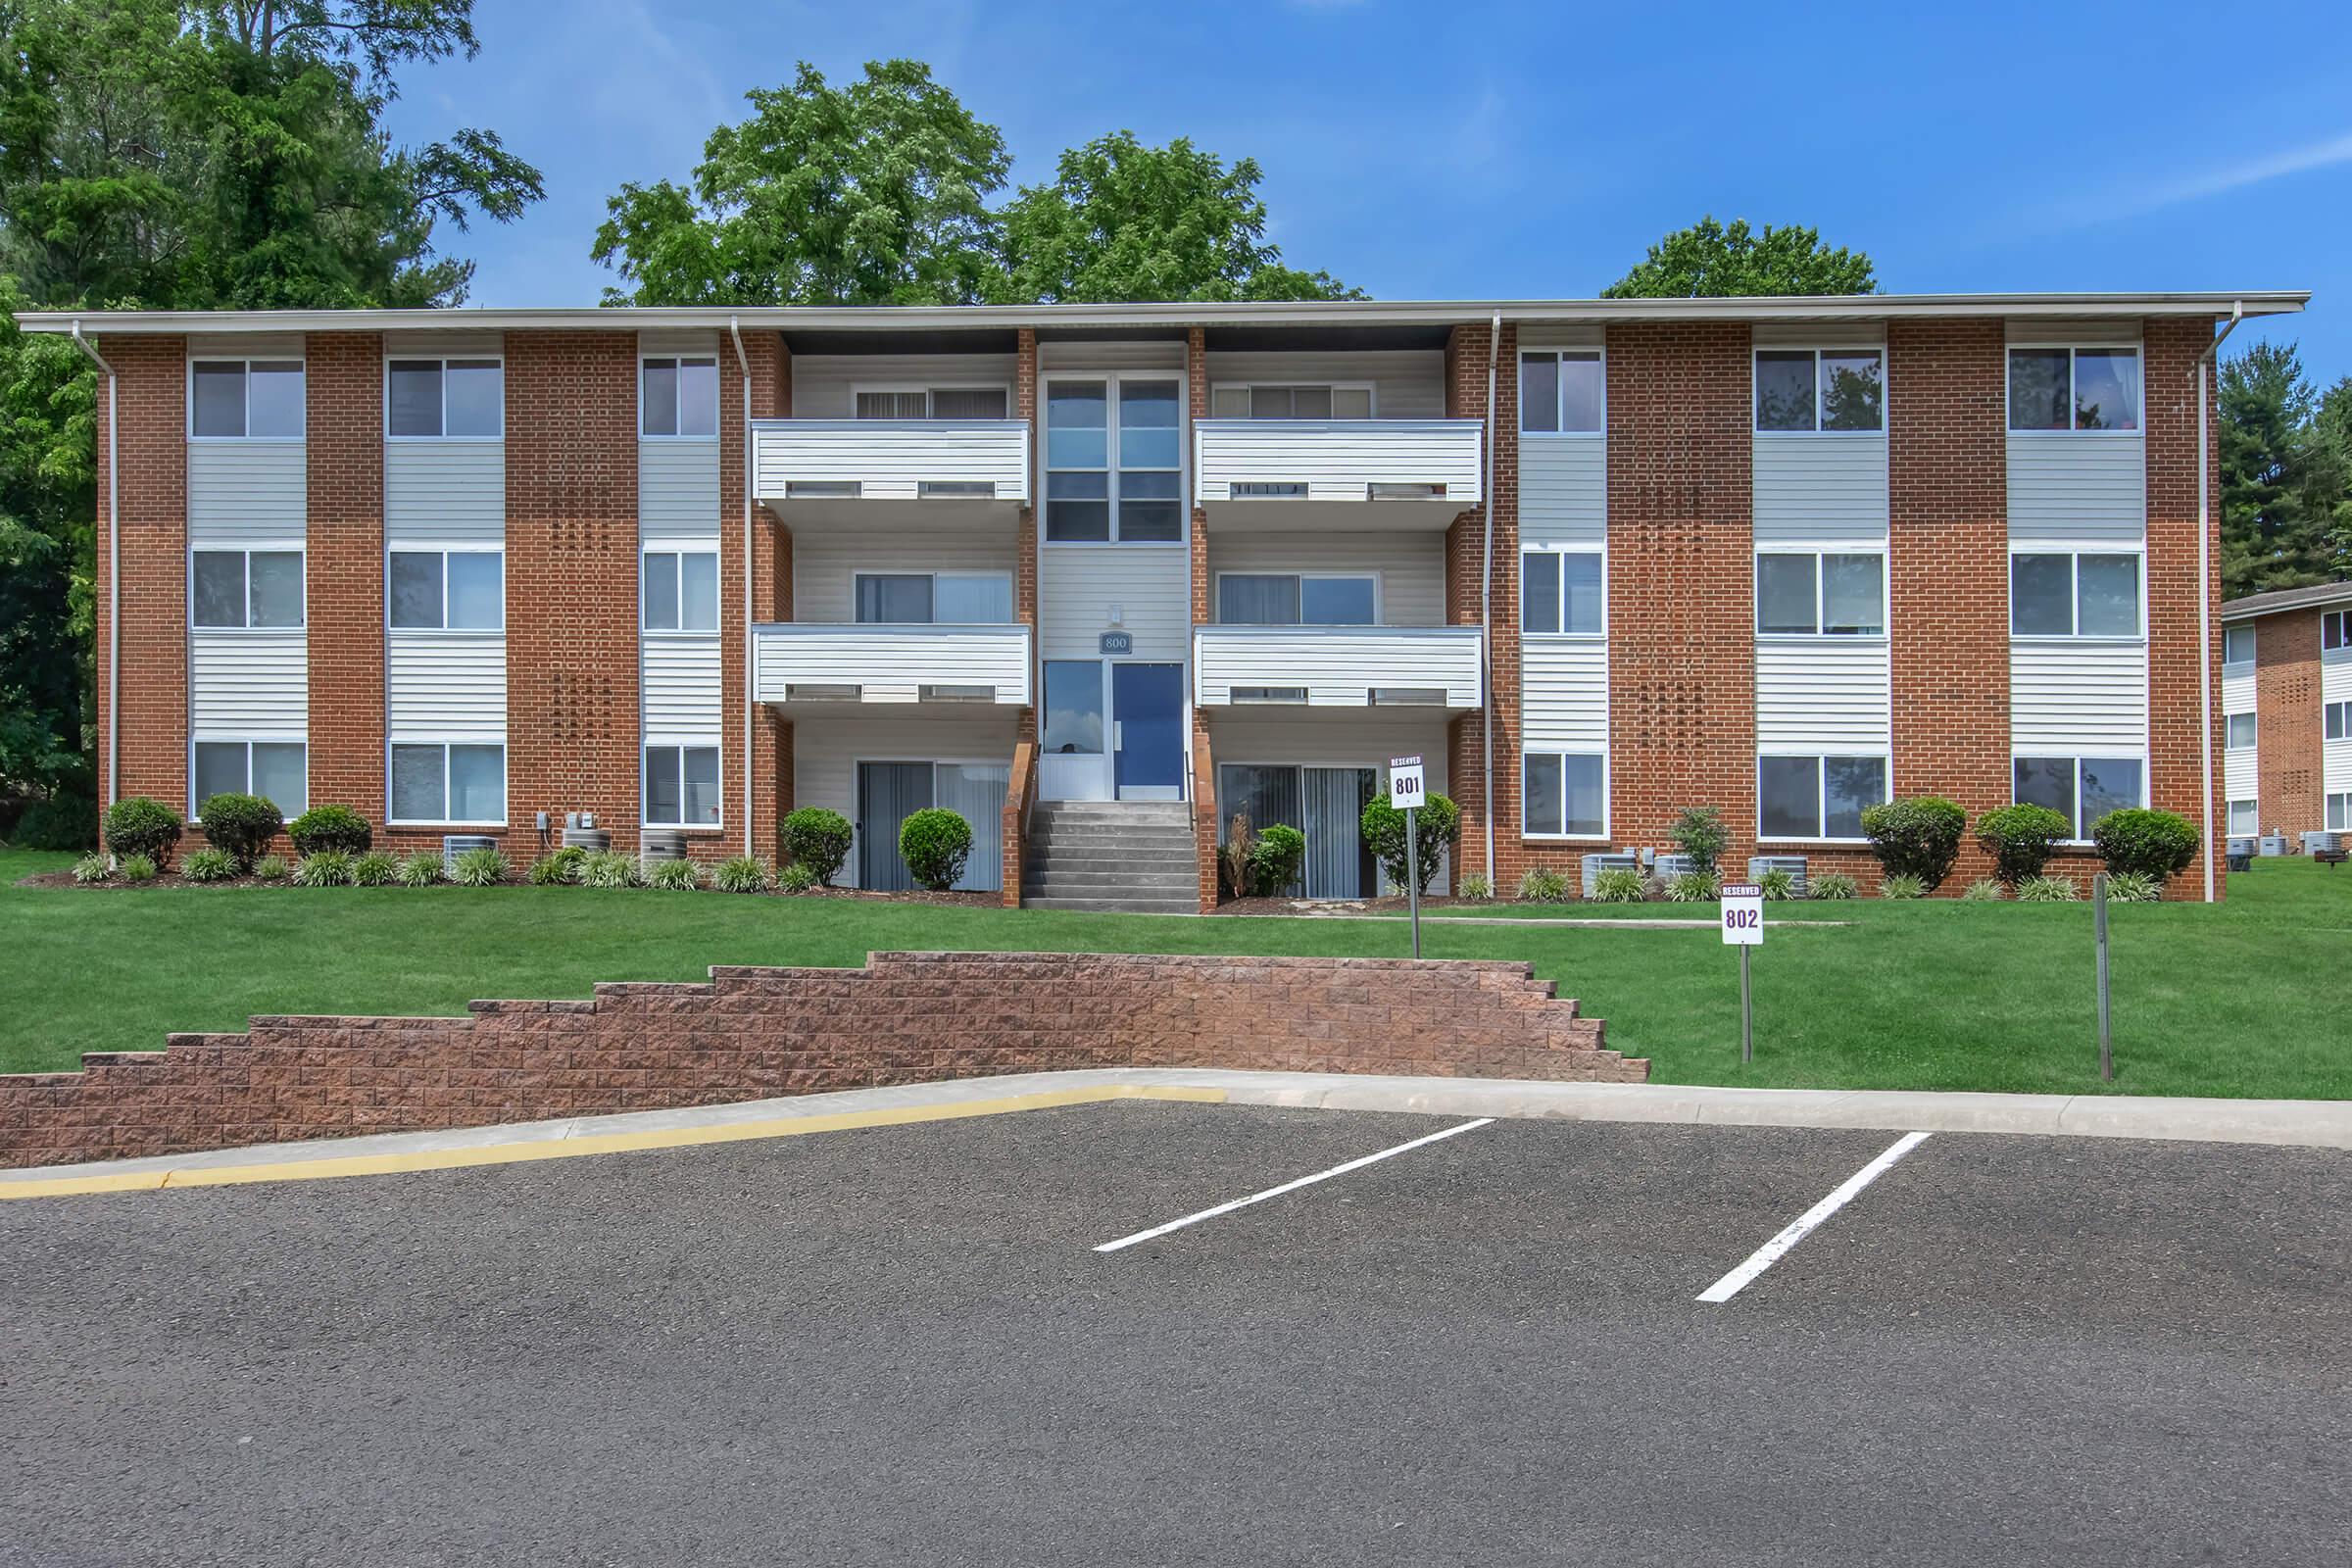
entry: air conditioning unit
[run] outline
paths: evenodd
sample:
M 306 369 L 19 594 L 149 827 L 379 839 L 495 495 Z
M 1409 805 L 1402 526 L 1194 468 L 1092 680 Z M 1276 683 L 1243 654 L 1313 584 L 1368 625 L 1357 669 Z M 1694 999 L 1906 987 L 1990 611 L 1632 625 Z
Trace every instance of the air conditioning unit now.
M 686 842 L 684 833 L 677 829 L 646 828 L 641 833 L 640 862 L 647 867 L 665 861 L 686 858 Z
M 1653 863 L 1653 874 L 1662 882 L 1671 883 L 1679 877 L 1696 871 L 1697 865 L 1695 858 L 1685 854 L 1660 853 L 1655 856 Z
M 2261 836 L 2259 842 L 2259 854 L 2264 857 L 2282 857 L 2288 854 L 2288 839 L 2283 833 L 2270 833 Z
M 609 830 L 591 827 L 566 826 L 562 832 L 562 847 L 581 849 L 590 853 L 605 853 L 611 849 L 611 834 Z
M 2307 830 L 2301 834 L 2303 851 L 2307 854 L 2334 854 L 2340 849 L 2340 835 L 2334 831 L 2321 830 Z
M 1799 898 L 1807 896 L 1807 862 L 1805 857 L 1767 856 L 1749 858 L 1747 861 L 1747 882 L 1759 883 L 1764 873 L 1775 870 L 1787 871 L 1792 879 L 1792 895 Z
M 454 874 L 458 858 L 468 851 L 498 848 L 498 839 L 488 835 L 445 835 L 442 840 L 445 874 Z
M 2258 839 L 2254 835 L 2229 837 L 2227 844 L 2227 855 L 2232 858 L 2252 858 L 2258 852 Z
M 1639 855 L 1634 853 L 1588 854 L 1582 857 L 1582 878 L 1581 887 L 1584 898 L 1590 899 L 1600 872 L 1616 869 L 1632 870 L 1639 874 L 1642 868 Z

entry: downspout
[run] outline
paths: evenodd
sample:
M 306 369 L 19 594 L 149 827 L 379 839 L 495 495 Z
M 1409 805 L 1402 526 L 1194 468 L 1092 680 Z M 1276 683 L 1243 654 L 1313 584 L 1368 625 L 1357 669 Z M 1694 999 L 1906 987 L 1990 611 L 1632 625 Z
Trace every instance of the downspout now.
M 2217 898 L 2211 806 L 2214 790 L 2210 556 L 2211 508 L 2210 503 L 2209 410 L 2207 362 L 2218 364 L 2218 351 L 2243 319 L 2243 300 L 2234 302 L 2230 320 L 2196 361 L 2198 502 L 2198 577 L 2202 787 L 2200 814 L 2205 829 L 2204 902 L 2212 904 Z
M 742 751 L 746 789 L 743 813 L 744 855 L 751 858 L 755 848 L 753 816 L 755 779 L 753 760 L 757 686 L 753 630 L 754 588 L 753 431 L 750 406 L 752 381 L 737 317 L 731 316 L 728 329 L 741 368 L 743 421 L 743 544 L 745 560 L 742 597 L 746 685 Z
M 1494 791 L 1495 709 L 1494 687 L 1492 594 L 1494 534 L 1494 456 L 1498 439 L 1496 400 L 1501 318 L 1498 310 L 1492 317 L 1486 402 L 1487 432 L 1483 459 L 1484 537 L 1481 590 L 1482 659 L 1484 665 L 1484 712 L 1482 726 L 1484 760 L 1482 805 L 1485 821 L 1485 857 L 1491 896 L 1499 893 Z
M 108 478 L 109 608 L 108 612 L 106 805 L 113 806 L 119 798 L 120 745 L 119 655 L 121 642 L 119 431 L 118 375 L 112 367 L 83 336 L 79 318 L 72 323 L 71 336 L 76 347 L 106 375 L 108 384 Z

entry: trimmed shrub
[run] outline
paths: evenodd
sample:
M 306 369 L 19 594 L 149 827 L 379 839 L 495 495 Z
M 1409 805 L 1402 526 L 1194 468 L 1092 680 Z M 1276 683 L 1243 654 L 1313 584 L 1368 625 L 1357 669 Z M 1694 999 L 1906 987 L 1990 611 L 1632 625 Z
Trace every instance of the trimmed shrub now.
M 1665 897 L 1671 902 L 1688 903 L 1715 901 L 1719 896 L 1719 884 L 1715 876 L 1703 870 L 1693 870 L 1677 875 L 1666 884 Z
M 153 858 L 141 853 L 120 858 L 118 864 L 118 873 L 123 881 L 131 883 L 143 883 L 155 880 L 160 873 L 160 869 Z
M 251 867 L 251 875 L 264 882 L 279 882 L 287 879 L 291 869 L 285 858 L 274 854 L 261 856 Z
M 843 814 L 824 808 L 807 807 L 788 813 L 781 822 L 783 856 L 786 864 L 808 864 L 819 884 L 830 886 L 852 849 L 853 825 Z
M 1457 883 L 1457 895 L 1465 900 L 1486 901 L 1494 898 L 1493 880 L 1484 872 L 1470 872 L 1461 876 Z
M 389 852 L 371 851 L 356 856 L 352 861 L 351 880 L 353 885 L 363 887 L 377 887 L 389 885 L 395 880 L 398 868 L 398 859 Z
M 1364 807 L 1358 823 L 1361 836 L 1393 882 L 1402 886 L 1409 877 L 1417 878 L 1417 892 L 1426 893 L 1446 855 L 1459 838 L 1459 810 L 1452 799 L 1442 794 L 1431 794 L 1415 815 L 1420 865 L 1409 867 L 1405 813 L 1392 806 L 1384 796 L 1377 796 Z
M 1719 877 L 1719 859 L 1730 839 L 1718 809 L 1711 808 L 1691 808 L 1682 810 L 1668 830 L 1668 836 L 1681 852 L 1692 858 L 1694 870 L 1711 878 Z
M 1306 851 L 1306 839 L 1298 828 L 1277 823 L 1270 824 L 1259 833 L 1250 855 L 1250 873 L 1252 892 L 1261 896 L 1281 896 L 1298 884 Z
M 1553 904 L 1567 902 L 1570 896 L 1570 878 L 1562 871 L 1552 867 L 1539 865 L 1532 867 L 1523 874 L 1516 897 L 1522 902 Z
M 224 852 L 210 846 L 192 852 L 183 858 L 181 874 L 185 880 L 198 883 L 210 883 L 227 880 L 238 874 L 233 858 Z
M 160 866 L 168 862 L 169 857 L 185 829 L 178 811 L 148 797 L 132 797 L 117 803 L 107 810 L 103 823 L 103 844 L 118 859 L 128 855 L 146 855 Z
M 636 858 L 623 851 L 608 851 L 587 854 L 577 866 L 576 880 L 580 886 L 599 889 L 620 889 L 645 886 L 644 874 Z
M 1817 900 L 1843 901 L 1855 899 L 1858 894 L 1858 884 L 1852 876 L 1837 872 L 1827 872 L 1811 878 L 1809 896 Z
M 646 884 L 653 888 L 676 891 L 692 891 L 701 889 L 702 881 L 699 869 L 691 859 L 682 858 L 657 862 L 645 875 Z
M 1794 874 L 1788 869 L 1775 867 L 1767 870 L 1758 877 L 1757 884 L 1762 900 L 1766 902 L 1787 902 L 1797 898 Z
M 2081 896 L 2074 883 L 2064 878 L 2045 876 L 2034 876 L 2024 879 L 2017 884 L 2016 897 L 2020 903 L 2044 903 L 2077 902 Z
M 106 882 L 114 875 L 114 867 L 106 856 L 94 853 L 83 857 L 73 867 L 73 877 L 77 884 L 90 885 Z
M 2110 873 L 2107 882 L 2108 897 L 2111 901 L 2122 903 L 2155 903 L 2161 900 L 2163 883 L 2161 879 L 2136 872 Z
M 577 845 L 563 848 L 531 862 L 525 873 L 525 882 L 535 886 L 566 885 L 578 882 L 579 868 L 590 853 Z
M 1889 900 L 1915 900 L 1924 898 L 1928 891 L 1925 881 L 1917 875 L 1908 873 L 1892 873 L 1883 879 L 1881 897 Z
M 778 875 L 777 882 L 781 891 L 792 894 L 806 893 L 819 885 L 819 880 L 813 868 L 806 862 L 794 861 L 785 865 Z
M 899 843 L 900 853 L 917 884 L 930 891 L 946 891 L 963 874 L 972 846 L 971 825 L 956 811 L 934 807 L 914 812 L 902 824 Z
M 241 869 L 248 867 L 284 826 L 282 815 L 274 804 L 263 798 L 245 794 L 223 793 L 207 798 L 199 807 L 200 826 L 208 842 L 229 854 Z
M 354 857 L 343 851 L 326 850 L 302 858 L 293 868 L 292 881 L 298 886 L 314 888 L 351 885 Z
M 2007 897 L 2007 890 L 2004 884 L 1996 878 L 1984 878 L 1970 884 L 1961 895 L 1963 901 L 1973 902 L 2001 901 Z
M 395 877 L 400 886 L 414 888 L 435 886 L 444 880 L 445 870 L 442 855 L 431 851 L 416 851 L 400 859 Z
M 1594 880 L 1589 896 L 1592 902 L 1608 904 L 1627 904 L 1643 902 L 1648 892 L 1648 882 L 1639 870 L 1625 867 L 1614 867 L 1600 871 Z
M 2172 811 L 2125 808 L 2104 814 L 2092 825 L 2091 838 L 2110 874 L 2132 874 L 2160 880 L 2186 870 L 2201 843 L 2197 827 L 2186 818 Z
M 99 813 L 94 796 L 81 788 L 71 788 L 30 803 L 9 832 L 7 841 L 15 848 L 55 851 L 86 851 L 93 845 Z
M 714 868 L 710 880 L 714 890 L 731 893 L 759 893 L 766 890 L 771 881 L 766 864 L 757 857 L 740 856 L 726 859 Z
M 329 804 L 311 808 L 285 826 L 297 853 L 306 857 L 324 851 L 340 851 L 355 857 L 368 852 L 372 846 L 372 829 L 368 819 L 350 807 Z
M 1958 804 L 1943 798 L 1922 796 L 1867 807 L 1860 815 L 1862 828 L 1886 873 L 1916 876 L 1930 892 L 1946 880 L 1956 859 L 1966 825 L 1966 813 Z
M 1996 875 L 2013 888 L 2026 879 L 2038 877 L 2058 843 L 2067 838 L 2073 827 L 2066 816 L 2046 807 L 2018 804 L 1986 811 L 1978 821 L 1978 835 L 1981 845 L 1994 858 Z
M 508 879 L 510 866 L 506 857 L 497 849 L 484 847 L 467 850 L 457 856 L 449 871 L 449 880 L 461 886 L 473 887 L 487 887 L 499 885 Z

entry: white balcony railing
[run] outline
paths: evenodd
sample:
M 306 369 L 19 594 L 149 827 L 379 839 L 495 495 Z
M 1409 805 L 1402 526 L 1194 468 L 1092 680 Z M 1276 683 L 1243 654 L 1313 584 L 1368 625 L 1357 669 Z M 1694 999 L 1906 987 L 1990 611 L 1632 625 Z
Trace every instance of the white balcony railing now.
M 1030 704 L 1030 629 L 1023 625 L 834 624 L 790 622 L 754 625 L 755 692 L 760 702 L 795 707 L 965 703 L 1018 707 Z
M 1209 506 L 1248 506 L 1271 515 L 1276 507 L 1349 504 L 1407 506 L 1448 518 L 1480 503 L 1482 492 L 1482 422 L 1470 419 L 1207 419 L 1195 421 L 1197 502 Z M 1352 526 L 1381 525 L 1366 513 Z
M 837 420 L 778 419 L 753 422 L 754 494 L 771 509 L 797 504 L 876 501 L 1019 505 L 1030 499 L 1030 426 L 1016 419 Z
M 1316 707 L 1419 706 L 1460 710 L 1478 709 L 1483 701 L 1481 630 L 1477 626 L 1387 627 L 1205 625 L 1195 627 L 1196 703 L 1203 708 L 1263 703 Z

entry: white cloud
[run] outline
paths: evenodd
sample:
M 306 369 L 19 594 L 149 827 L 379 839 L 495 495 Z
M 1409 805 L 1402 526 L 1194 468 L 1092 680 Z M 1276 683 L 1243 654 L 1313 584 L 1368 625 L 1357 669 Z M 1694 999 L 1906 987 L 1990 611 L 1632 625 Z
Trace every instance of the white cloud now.
M 2082 198 L 2035 209 L 2022 216 L 2044 232 L 2071 230 L 2145 215 L 2224 195 L 2289 176 L 2352 165 L 2352 131 L 2321 141 L 2245 158 L 2239 161 L 2138 183 L 2113 182 Z

